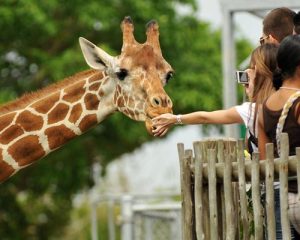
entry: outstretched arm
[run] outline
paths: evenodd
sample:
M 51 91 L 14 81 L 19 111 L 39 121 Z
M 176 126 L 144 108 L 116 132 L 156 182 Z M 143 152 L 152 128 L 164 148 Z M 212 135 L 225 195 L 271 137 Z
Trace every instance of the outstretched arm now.
M 180 119 L 183 124 L 224 124 L 243 123 L 243 120 L 237 111 L 235 107 L 224 110 L 219 110 L 211 112 L 200 111 L 194 112 L 187 114 L 181 115 Z M 153 131 L 154 136 L 164 136 L 167 131 L 170 127 L 177 123 L 176 115 L 171 114 L 163 114 L 159 116 L 152 119 L 154 128 Z

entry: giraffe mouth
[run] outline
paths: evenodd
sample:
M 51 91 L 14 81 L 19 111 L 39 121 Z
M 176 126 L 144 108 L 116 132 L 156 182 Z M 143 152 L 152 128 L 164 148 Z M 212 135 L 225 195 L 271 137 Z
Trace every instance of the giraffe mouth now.
M 148 116 L 147 116 L 145 120 L 145 126 L 148 133 L 153 136 L 152 129 L 153 131 L 153 127 L 152 118 Z
M 168 107 L 154 108 L 150 108 L 152 107 L 145 109 L 145 116 L 144 114 L 145 120 L 145 126 L 148 133 L 152 136 L 154 136 L 152 131 L 153 129 L 153 124 L 152 119 L 162 114 L 167 113 L 171 113 L 173 112 L 172 107 Z
M 155 117 L 160 115 L 164 113 L 171 113 L 173 112 L 171 108 L 170 110 L 162 112 L 163 113 L 150 114 L 152 115 L 148 114 L 144 117 L 146 117 L 145 120 L 145 126 L 148 133 L 152 136 L 154 136 L 152 130 L 156 128 L 153 127 L 153 124 L 152 119 Z

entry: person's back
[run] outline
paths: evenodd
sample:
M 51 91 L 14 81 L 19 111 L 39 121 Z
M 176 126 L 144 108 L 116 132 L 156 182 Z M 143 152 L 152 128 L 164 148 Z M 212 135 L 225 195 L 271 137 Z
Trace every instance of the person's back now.
M 284 91 L 278 91 L 273 94 L 263 105 L 263 110 L 264 126 L 265 132 L 269 139 L 274 143 L 275 152 L 277 156 L 277 149 L 276 132 L 277 124 L 282 112 L 283 107 L 285 103 L 293 92 L 293 90 L 287 89 Z M 300 114 L 300 98 L 295 100 L 288 113 L 283 128 L 283 132 L 287 132 L 289 137 L 290 151 L 290 155 L 295 155 L 295 148 L 300 146 L 300 122 L 299 118 Z

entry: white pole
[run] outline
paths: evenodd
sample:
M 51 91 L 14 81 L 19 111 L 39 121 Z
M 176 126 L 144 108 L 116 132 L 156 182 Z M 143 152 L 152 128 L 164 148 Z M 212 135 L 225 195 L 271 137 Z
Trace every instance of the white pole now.
M 97 221 L 97 203 L 93 202 L 91 204 L 91 234 L 92 240 L 98 240 L 98 236 Z
M 133 238 L 133 219 L 132 204 L 133 200 L 132 196 L 128 195 L 123 195 L 121 201 L 121 217 L 122 215 L 121 238 L 123 240 L 132 240 Z
M 91 190 L 90 192 L 91 212 L 91 234 L 92 240 L 98 240 L 98 230 L 97 209 L 97 196 L 96 198 L 97 192 L 98 187 L 99 189 L 101 178 L 100 180 L 101 169 L 101 165 L 97 162 L 93 164 L 92 171 L 92 176 L 95 184 Z
M 114 202 L 111 198 L 108 203 L 108 219 L 109 235 L 109 240 L 115 240 L 115 232 L 114 215 Z
M 234 78 L 234 72 L 236 63 L 235 48 L 235 44 L 233 36 L 233 12 L 228 9 L 225 5 L 222 6 L 223 14 L 222 37 L 222 56 L 223 78 L 223 108 L 226 109 L 236 105 L 237 103 L 237 87 L 236 82 Z M 238 138 L 239 136 L 238 132 L 238 128 L 236 124 L 232 125 L 225 125 L 224 128 L 225 132 L 225 136 L 230 137 Z

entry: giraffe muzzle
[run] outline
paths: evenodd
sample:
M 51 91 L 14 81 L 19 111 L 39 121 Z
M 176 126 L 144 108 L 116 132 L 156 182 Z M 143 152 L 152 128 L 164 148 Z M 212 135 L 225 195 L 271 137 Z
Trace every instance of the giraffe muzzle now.
M 148 118 L 145 120 L 145 124 L 147 131 L 150 135 L 153 135 L 152 131 L 153 127 L 152 118 L 153 118 L 162 114 L 167 113 L 173 113 L 172 106 L 173 108 L 173 106 L 172 102 L 169 96 L 165 94 L 160 94 L 153 96 L 150 101 L 150 105 L 148 109 L 146 110 Z
M 151 104 L 153 108 L 172 108 L 172 102 L 169 96 L 165 94 L 158 94 L 154 96 L 151 99 Z

